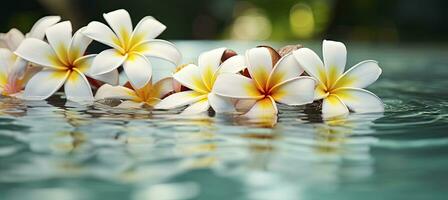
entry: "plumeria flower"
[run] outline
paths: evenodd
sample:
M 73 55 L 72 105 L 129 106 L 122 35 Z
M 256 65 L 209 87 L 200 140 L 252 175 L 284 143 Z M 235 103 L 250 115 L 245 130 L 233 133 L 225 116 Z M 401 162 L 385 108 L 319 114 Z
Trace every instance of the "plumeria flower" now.
M 295 60 L 291 53 L 282 57 L 276 64 L 273 60 L 269 49 L 265 47 L 258 47 L 247 51 L 245 57 L 248 71 L 251 78 L 238 74 L 223 74 L 216 79 L 215 88 L 215 93 L 221 96 L 243 100 L 255 100 L 255 102 L 244 116 L 251 118 L 270 118 L 275 117 L 278 112 L 276 103 L 281 103 L 289 105 L 301 105 L 313 102 L 314 93 L 316 82 L 313 78 L 305 76 L 300 76 L 304 71 Z
M 324 61 L 322 61 L 315 52 L 307 48 L 302 48 L 293 52 L 294 56 L 308 74 L 312 76 L 318 80 L 318 86 L 316 87 L 315 100 L 323 99 L 322 110 L 324 117 L 331 117 L 348 113 L 350 110 L 356 112 L 384 112 L 384 107 L 382 102 L 377 96 L 370 92 L 360 88 L 365 88 L 377 80 L 381 73 L 381 69 L 376 61 L 370 60 L 362 61 L 351 68 L 344 73 L 344 69 L 346 64 L 347 51 L 345 45 L 339 42 L 323 40 L 323 55 Z
M 60 21 L 60 16 L 48 16 L 40 19 L 34 24 L 30 32 L 25 35 L 21 32 L 14 28 L 6 33 L 0 33 L 0 91 L 2 95 L 11 96 L 20 96 L 27 80 L 39 70 L 39 68 L 29 67 L 29 63 L 13 53 L 25 38 L 34 38 L 42 40 L 44 38 L 45 30 L 49 27 Z
M 94 59 L 91 71 L 91 75 L 100 75 L 111 71 L 123 65 L 124 71 L 130 83 L 136 88 L 142 88 L 150 81 L 152 74 L 152 67 L 150 62 L 147 57 L 156 57 L 161 58 L 176 64 L 180 61 L 181 55 L 177 48 L 172 43 L 162 40 L 153 39 L 164 31 L 166 27 L 154 18 L 149 16 L 144 18 L 133 28 L 130 16 L 126 10 L 120 9 L 103 15 L 112 30 L 104 24 L 96 21 L 89 23 L 86 29 L 83 33 L 92 39 L 112 47 L 112 49 L 108 49 L 103 51 Z
M 239 72 L 245 68 L 244 63 L 244 57 L 237 55 L 229 58 L 221 63 L 222 57 L 227 48 L 218 48 L 201 54 L 198 59 L 198 65 L 190 64 L 184 67 L 172 76 L 175 80 L 191 90 L 175 93 L 167 97 L 154 107 L 158 109 L 170 109 L 190 105 L 181 114 L 197 114 L 207 111 L 211 106 L 215 112 L 230 112 L 234 111 L 234 102 L 227 98 L 216 95 L 214 91 L 215 80 L 220 76 L 226 73 L 235 73 Z M 240 87 L 232 83 L 230 84 L 234 87 Z
M 95 95 L 95 100 L 109 99 L 113 99 L 126 100 L 116 107 L 127 108 L 139 108 L 146 105 L 147 106 L 152 107 L 161 101 L 162 98 L 166 96 L 173 91 L 173 82 L 172 78 L 165 78 L 153 84 L 151 80 L 148 84 L 141 88 L 137 89 L 133 88 L 131 85 L 127 84 L 124 86 L 114 86 L 107 84 L 102 85 L 98 90 Z
M 30 79 L 25 87 L 24 98 L 31 100 L 42 100 L 48 98 L 64 85 L 64 90 L 68 100 L 77 101 L 89 101 L 93 100 L 93 95 L 88 81 L 85 75 L 90 68 L 92 62 L 95 55 L 84 55 L 85 50 L 91 42 L 91 39 L 86 37 L 81 33 L 84 28 L 79 29 L 72 38 L 72 27 L 70 21 L 64 21 L 52 26 L 46 30 L 46 36 L 48 43 L 37 39 L 31 38 L 25 39 L 17 49 L 15 53 L 24 59 L 44 67 L 44 69 L 39 72 Z M 107 82 L 115 83 L 118 82 L 118 73 L 109 73 L 102 76 L 91 77 Z

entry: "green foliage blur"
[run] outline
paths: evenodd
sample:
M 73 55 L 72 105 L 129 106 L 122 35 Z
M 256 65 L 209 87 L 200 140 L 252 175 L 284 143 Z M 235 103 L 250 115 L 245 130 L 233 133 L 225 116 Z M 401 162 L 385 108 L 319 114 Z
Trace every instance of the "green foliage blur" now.
M 0 9 L 0 32 L 6 32 L 11 28 L 15 27 L 26 33 L 38 18 L 47 15 L 60 15 L 65 20 L 71 20 L 76 28 L 84 26 L 91 20 L 104 21 L 101 14 L 120 8 L 127 9 L 131 14 L 134 23 L 146 15 L 152 15 L 169 27 L 161 36 L 165 39 L 190 39 L 213 40 L 217 39 L 240 40 L 264 40 L 281 41 L 304 40 L 320 40 L 324 38 L 342 40 L 350 40 L 387 43 L 412 42 L 446 42 L 448 14 L 445 10 L 448 6 L 448 1 L 440 0 L 428 0 L 424 1 L 412 0 L 188 0 L 85 0 L 15 0 L 4 4 Z

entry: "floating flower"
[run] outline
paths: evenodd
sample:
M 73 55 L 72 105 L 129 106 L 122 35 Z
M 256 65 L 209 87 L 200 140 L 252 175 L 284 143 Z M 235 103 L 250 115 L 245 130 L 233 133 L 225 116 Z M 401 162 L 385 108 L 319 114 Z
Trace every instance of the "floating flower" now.
M 70 21 L 64 21 L 52 26 L 46 30 L 46 36 L 48 43 L 37 39 L 31 38 L 25 39 L 17 49 L 15 53 L 24 59 L 44 67 L 44 69 L 39 72 L 30 79 L 25 87 L 24 98 L 31 100 L 42 100 L 49 97 L 64 85 L 64 89 L 67 99 L 74 101 L 88 101 L 93 100 L 92 92 L 88 81 L 85 75 L 90 68 L 92 62 L 95 55 L 83 55 L 91 40 L 82 34 L 83 28 L 79 29 L 72 38 L 72 27 Z M 118 73 L 110 73 L 99 76 L 91 77 L 107 82 L 115 83 L 118 82 Z
M 152 74 L 152 67 L 150 62 L 147 57 L 156 57 L 161 58 L 176 64 L 181 60 L 181 54 L 172 43 L 162 40 L 158 40 L 154 39 L 167 28 L 153 17 L 146 17 L 141 20 L 133 30 L 131 19 L 129 14 L 126 10 L 120 9 L 103 15 L 105 19 L 112 29 L 102 23 L 96 21 L 89 23 L 86 29 L 83 33 L 92 39 L 112 47 L 112 49 L 103 50 L 93 61 L 93 66 L 90 72 L 94 75 L 100 75 L 111 71 L 123 65 L 124 71 L 130 83 L 136 88 L 144 87 L 150 81 Z
M 251 118 L 270 118 L 275 117 L 278 112 L 276 102 L 290 105 L 301 105 L 313 102 L 314 92 L 316 82 L 313 78 L 305 76 L 300 76 L 303 72 L 299 65 L 295 60 L 292 54 L 288 54 L 283 57 L 277 62 L 273 59 L 269 49 L 265 47 L 258 47 L 247 51 L 245 56 L 248 71 L 251 78 L 238 74 L 223 74 L 216 79 L 215 88 L 215 93 L 221 96 L 243 100 L 255 100 L 249 111 L 244 115 Z
M 137 108 L 141 107 L 145 105 L 152 107 L 161 101 L 161 99 L 173 91 L 173 82 L 172 78 L 165 78 L 153 84 L 151 80 L 147 85 L 139 89 L 136 89 L 131 86 L 126 87 L 122 86 L 114 86 L 107 84 L 105 84 L 99 88 L 95 95 L 95 100 L 108 99 L 113 99 L 126 100 L 116 107 L 129 108 Z
M 221 97 L 215 94 L 214 90 L 215 80 L 224 73 L 236 73 L 244 69 L 244 57 L 237 55 L 229 58 L 221 63 L 223 55 L 227 48 L 218 48 L 201 54 L 198 59 L 198 65 L 190 64 L 184 67 L 174 74 L 173 77 L 175 80 L 191 90 L 175 93 L 167 97 L 154 107 L 160 109 L 170 109 L 190 105 L 181 114 L 194 114 L 201 113 L 208 110 L 210 106 L 217 112 L 229 112 L 234 111 L 233 102 L 229 99 Z M 233 87 L 237 87 L 239 86 L 232 83 Z
M 49 27 L 60 21 L 60 16 L 48 16 L 40 19 L 34 24 L 30 32 L 25 35 L 21 32 L 14 28 L 6 33 L 1 33 L 0 36 L 0 91 L 2 95 L 9 96 L 20 96 L 22 91 L 30 77 L 36 73 L 40 69 L 35 67 L 28 67 L 29 63 L 13 53 L 25 38 L 34 38 L 42 40 L 45 35 L 45 30 Z
M 351 68 L 344 73 L 346 61 L 347 53 L 345 45 L 339 42 L 323 40 L 323 55 L 324 61 L 323 63 L 316 53 L 307 48 L 302 48 L 293 52 L 294 56 L 308 74 L 312 76 L 318 80 L 318 86 L 316 87 L 315 100 L 323 99 L 322 110 L 324 117 L 331 117 L 348 113 L 349 109 L 355 112 L 384 112 L 384 107 L 382 102 L 377 96 L 370 92 L 360 88 L 365 88 L 377 80 L 381 73 L 381 69 L 376 61 L 370 60 L 362 61 Z

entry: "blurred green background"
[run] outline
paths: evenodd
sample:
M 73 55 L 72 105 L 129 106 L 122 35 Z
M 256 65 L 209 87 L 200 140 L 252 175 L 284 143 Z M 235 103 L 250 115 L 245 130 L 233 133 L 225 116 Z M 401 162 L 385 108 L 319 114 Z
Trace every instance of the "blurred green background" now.
M 35 21 L 45 15 L 60 15 L 65 20 L 71 20 L 76 28 L 84 26 L 90 21 L 95 20 L 105 22 L 101 14 L 120 8 L 125 8 L 130 12 L 135 25 L 143 16 L 152 15 L 169 27 L 161 36 L 165 39 L 196 39 L 267 40 L 278 41 L 301 40 L 320 40 L 324 38 L 342 40 L 350 40 L 367 42 L 396 43 L 421 42 L 446 43 L 448 31 L 448 1 L 442 0 L 307 0 L 165 0 L 97 0 L 17 0 L 3 3 L 0 9 L 0 32 L 7 32 L 11 27 L 16 27 L 26 33 Z

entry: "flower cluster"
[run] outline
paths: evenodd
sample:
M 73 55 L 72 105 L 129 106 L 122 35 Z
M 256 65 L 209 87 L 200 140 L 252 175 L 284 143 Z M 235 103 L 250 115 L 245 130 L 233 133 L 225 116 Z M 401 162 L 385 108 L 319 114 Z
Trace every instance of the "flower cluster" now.
M 377 80 L 382 71 L 376 61 L 363 61 L 344 72 L 347 54 L 344 43 L 323 40 L 323 61 L 311 50 L 307 48 L 292 49 L 281 56 L 276 50 L 265 46 L 248 49 L 243 56 L 227 48 L 218 48 L 200 54 L 197 63 L 179 65 L 172 76 L 153 83 L 153 73 L 150 57 L 158 57 L 177 65 L 181 62 L 181 54 L 174 44 L 163 40 L 154 39 L 167 28 L 153 17 L 145 17 L 133 27 L 130 15 L 126 10 L 121 9 L 104 14 L 104 18 L 108 25 L 94 21 L 73 33 L 70 21 L 59 22 L 61 17 L 51 16 L 40 19 L 26 35 L 15 29 L 0 35 L 0 92 L 6 96 L 13 96 L 29 100 L 45 100 L 63 87 L 67 99 L 71 101 L 82 102 L 106 99 L 118 99 L 122 103 L 116 107 L 127 108 L 137 108 L 145 106 L 157 109 L 184 108 L 181 114 L 197 114 L 212 110 L 218 113 L 242 113 L 245 117 L 267 118 L 276 116 L 278 112 L 277 103 L 292 106 L 306 105 L 317 101 L 322 104 L 322 114 L 326 117 L 338 116 L 352 112 L 381 112 L 385 109 L 380 99 L 372 93 L 363 89 Z M 93 40 L 111 47 L 97 54 L 85 54 Z M 102 84 L 93 96 L 92 81 Z M 127 81 L 118 81 L 125 76 Z M 125 75 L 120 77 L 120 71 Z M 118 83 L 125 82 L 124 86 Z M 121 65 L 123 70 L 118 70 Z

